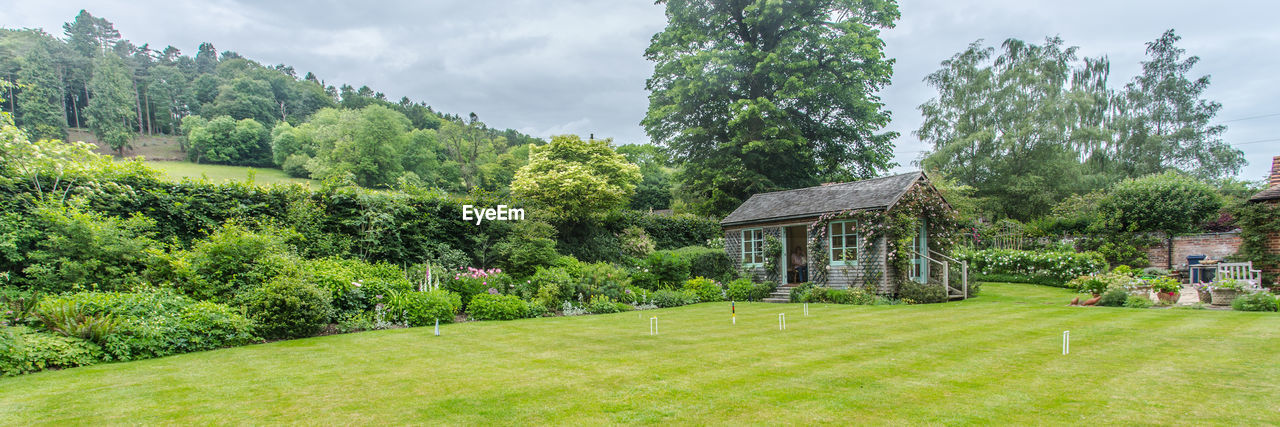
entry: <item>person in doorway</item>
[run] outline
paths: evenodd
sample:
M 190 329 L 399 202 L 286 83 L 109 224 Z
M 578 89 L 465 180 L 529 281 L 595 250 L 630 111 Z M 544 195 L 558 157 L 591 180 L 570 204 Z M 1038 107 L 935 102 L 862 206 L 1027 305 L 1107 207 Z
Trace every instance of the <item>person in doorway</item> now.
M 801 247 L 797 246 L 792 248 L 789 261 L 790 265 L 794 266 L 794 270 L 796 273 L 796 278 L 798 282 L 804 282 L 808 281 L 807 272 L 807 267 L 804 254 Z

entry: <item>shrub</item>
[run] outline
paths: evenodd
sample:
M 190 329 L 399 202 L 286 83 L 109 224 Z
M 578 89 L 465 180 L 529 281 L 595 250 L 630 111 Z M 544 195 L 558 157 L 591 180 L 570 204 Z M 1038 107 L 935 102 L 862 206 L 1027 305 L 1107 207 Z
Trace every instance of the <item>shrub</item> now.
M 474 296 L 466 309 L 471 318 L 475 320 L 512 320 L 527 317 L 530 313 L 527 304 L 516 296 L 485 292 Z
M 906 280 L 899 283 L 899 287 L 898 291 L 900 299 L 913 303 L 919 304 L 947 302 L 948 296 L 942 285 L 925 284 L 919 283 L 913 280 Z
M 631 282 L 633 286 L 648 290 L 655 290 L 660 289 L 658 276 L 649 271 L 650 270 L 646 267 L 631 275 Z
M 48 369 L 61 369 L 95 364 L 102 360 L 103 352 L 99 346 L 84 340 L 65 336 L 42 333 L 37 333 L 26 327 L 0 328 L 0 375 L 11 376 Z
M 549 311 L 553 311 L 561 307 L 564 302 L 571 298 L 571 293 L 574 288 L 574 278 L 564 269 L 557 267 L 550 268 L 539 268 L 533 276 L 528 280 L 528 294 L 520 294 L 525 298 L 536 304 L 540 304 Z
M 108 336 L 117 333 L 120 322 L 110 314 L 95 315 L 89 310 L 79 305 L 75 300 L 55 298 L 43 301 L 36 307 L 35 314 L 48 330 L 70 337 L 83 339 L 98 344 L 104 344 Z
M 695 296 L 699 302 L 711 302 L 724 300 L 724 292 L 719 283 L 713 280 L 702 277 L 696 277 L 685 282 L 682 290 Z
M 689 260 L 679 255 L 675 251 L 664 250 L 651 253 L 646 262 L 650 271 L 658 277 L 660 287 L 675 287 L 682 283 L 689 278 L 690 270 L 690 264 Z
M 1128 291 L 1122 288 L 1111 288 L 1101 295 L 1101 298 L 1098 303 L 1099 306 L 1119 307 L 1124 306 L 1129 298 L 1129 295 Z
M 714 249 L 697 246 L 690 246 L 676 250 L 676 254 L 688 260 L 690 264 L 689 276 L 699 276 L 721 280 L 732 280 L 737 272 L 735 264 L 729 258 L 726 252 L 722 249 Z
M 211 302 L 201 301 L 163 289 L 149 289 L 136 292 L 86 292 L 49 298 L 42 301 L 42 305 L 54 305 L 73 304 L 87 316 L 112 316 L 118 323 L 115 330 L 103 337 L 102 349 L 106 354 L 106 358 L 117 360 L 135 360 L 246 344 L 257 340 L 253 322 L 231 307 Z
M 975 251 L 961 251 L 956 254 L 958 259 L 969 262 L 971 274 L 975 277 L 983 275 L 1013 275 L 1030 277 L 1038 283 L 1053 283 L 1060 287 L 1069 280 L 1083 275 L 1094 274 L 1106 267 L 1106 262 L 1099 253 L 1087 252 L 1082 253 L 1068 252 L 1051 252 L 990 249 Z
M 654 251 L 656 247 L 653 241 L 643 228 L 632 226 L 624 229 L 618 236 L 621 246 L 623 254 L 630 257 L 641 258 L 645 258 Z
M 203 240 L 196 242 L 190 251 L 176 254 L 169 261 L 173 277 L 165 277 L 172 280 L 186 293 L 200 300 L 229 301 L 239 294 L 258 287 L 297 266 L 298 260 L 293 254 L 292 248 L 286 243 L 287 237 L 284 231 L 269 228 L 261 231 L 255 231 L 235 223 L 228 223 Z
M 625 293 L 630 284 L 630 278 L 626 272 L 608 263 L 598 262 L 584 266 L 581 273 L 576 282 L 577 286 L 573 291 L 573 295 L 579 295 L 585 301 L 595 295 L 605 295 L 615 300 L 626 300 L 631 298 Z
M 806 294 L 819 287 L 812 282 L 806 282 L 792 288 L 790 295 L 790 303 L 807 302 L 802 299 L 808 298 Z
M 1148 298 L 1136 295 L 1132 295 L 1127 298 L 1124 304 L 1125 307 L 1134 308 L 1149 308 L 1153 306 L 1153 302 Z
M 1232 308 L 1239 311 L 1251 311 L 1274 312 L 1278 310 L 1277 299 L 1267 292 L 1255 292 L 1237 297 L 1231 304 Z
M 745 278 L 741 278 L 727 284 L 725 293 L 726 299 L 733 301 L 760 301 L 767 297 L 776 289 L 776 285 L 754 283 L 749 279 Z
M 73 207 L 41 207 L 36 209 L 34 226 L 40 230 L 39 237 L 23 262 L 26 266 L 22 271 L 32 289 L 52 293 L 91 289 L 110 290 L 124 290 L 143 281 L 141 277 L 146 267 L 146 259 L 150 251 L 158 249 L 159 244 L 150 238 L 155 225 L 153 221 L 141 216 L 134 216 L 124 219 L 83 211 Z
M 315 336 L 329 320 L 333 313 L 329 293 L 299 278 L 286 276 L 281 276 L 243 295 L 239 301 L 250 318 L 258 324 L 261 335 L 268 339 L 283 339 Z
M 392 294 L 387 298 L 386 311 L 391 320 L 410 326 L 423 326 L 432 325 L 437 319 L 441 323 L 451 323 L 462 307 L 461 298 L 458 294 L 443 290 L 433 290 L 424 292 L 413 291 L 397 292 Z
M 686 292 L 667 289 L 663 289 L 653 292 L 650 296 L 650 301 L 658 307 L 663 308 L 676 307 L 696 303 L 698 298 L 694 295 Z
M 370 310 L 379 302 L 379 296 L 385 298 L 395 293 L 407 293 L 414 289 L 413 284 L 405 277 L 403 272 L 399 267 L 386 263 L 373 264 L 360 260 L 336 258 L 325 258 L 303 261 L 300 273 L 318 287 L 330 293 L 331 303 L 335 311 L 335 317 L 343 318 L 357 315 Z
M 494 289 L 500 292 L 505 292 L 512 286 L 510 277 L 505 274 L 499 269 L 488 269 L 482 270 L 469 267 L 455 273 L 454 278 L 447 278 L 441 282 L 443 289 L 457 293 L 463 302 L 463 309 L 466 310 L 469 303 L 475 296 L 485 293 L 490 289 Z
M 605 295 L 598 295 L 591 298 L 590 302 L 585 307 L 588 312 L 595 314 L 617 313 L 630 310 L 630 306 L 624 303 L 618 302 Z
M 559 256 L 556 251 L 555 228 L 543 221 L 518 221 L 513 227 L 512 233 L 496 246 L 499 256 L 500 264 L 509 274 L 523 278 L 534 274 L 538 268 L 548 266 L 555 262 Z

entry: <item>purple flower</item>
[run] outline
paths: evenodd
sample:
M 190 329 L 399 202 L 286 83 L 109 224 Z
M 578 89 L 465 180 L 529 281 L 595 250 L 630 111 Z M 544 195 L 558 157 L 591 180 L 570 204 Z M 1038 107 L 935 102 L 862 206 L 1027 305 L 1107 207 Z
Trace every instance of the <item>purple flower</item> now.
M 489 288 L 487 292 L 492 295 L 497 295 L 499 292 L 494 288 Z

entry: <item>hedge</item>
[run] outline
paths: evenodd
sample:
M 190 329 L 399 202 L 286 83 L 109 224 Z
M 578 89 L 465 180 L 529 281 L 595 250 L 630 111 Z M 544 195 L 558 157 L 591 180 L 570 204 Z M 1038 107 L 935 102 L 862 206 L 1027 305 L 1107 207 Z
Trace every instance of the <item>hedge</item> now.
M 1107 265 L 1103 256 L 1095 252 L 1051 252 L 989 249 L 974 251 L 959 251 L 956 255 L 957 259 L 969 262 L 970 277 L 976 280 L 1027 282 L 1062 287 L 1067 282 L 1079 276 L 1093 274 L 1103 271 Z

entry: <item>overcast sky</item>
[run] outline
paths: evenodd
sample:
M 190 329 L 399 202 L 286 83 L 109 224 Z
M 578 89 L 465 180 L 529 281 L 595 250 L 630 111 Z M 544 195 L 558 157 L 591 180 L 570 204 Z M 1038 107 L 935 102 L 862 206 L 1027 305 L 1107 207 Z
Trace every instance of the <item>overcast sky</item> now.
M 644 83 L 653 68 L 642 56 L 651 36 L 666 24 L 662 7 L 649 0 L 276 2 L 145 0 L 78 2 L 55 0 L 15 2 L 0 6 L 0 25 L 11 28 L 38 27 L 61 36 L 61 24 L 72 19 L 81 8 L 113 22 L 125 38 L 159 48 L 170 44 L 193 56 L 199 42 L 210 41 L 220 50 L 233 50 L 264 64 L 291 64 L 299 73 L 314 72 L 329 84 L 367 85 L 395 100 L 404 95 L 450 113 L 476 112 L 489 126 L 515 129 L 541 137 L 564 133 L 610 137 L 623 144 L 648 141 L 639 123 L 648 107 Z M 1240 177 L 1257 181 L 1268 172 L 1272 155 L 1280 155 L 1280 31 L 1280 5 L 1265 1 L 1142 1 L 1120 0 L 1025 1 L 902 0 L 899 26 L 884 32 L 888 55 L 897 60 L 893 82 L 881 95 L 895 119 L 889 129 L 902 133 L 896 142 L 898 170 L 907 170 L 925 147 L 911 133 L 921 122 L 917 106 L 935 95 L 921 80 L 943 61 L 980 37 L 992 45 L 1011 37 L 1037 42 L 1049 35 L 1059 35 L 1086 56 L 1108 55 L 1112 63 L 1112 87 L 1120 87 L 1139 71 L 1145 44 L 1172 27 L 1184 38 L 1179 45 L 1202 60 L 1192 73 L 1213 76 L 1207 98 L 1223 103 L 1218 119 L 1229 126 L 1225 140 L 1243 150 L 1249 163 Z

